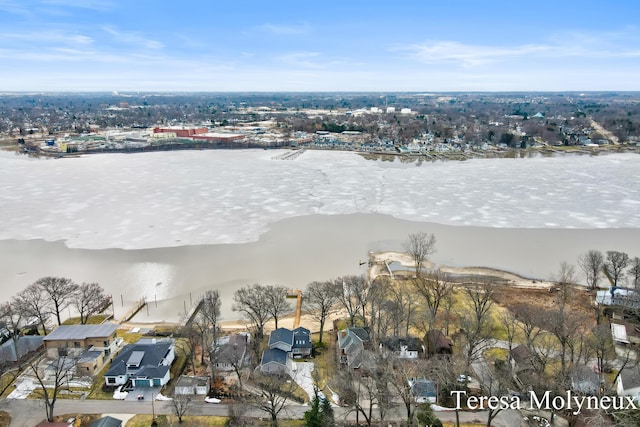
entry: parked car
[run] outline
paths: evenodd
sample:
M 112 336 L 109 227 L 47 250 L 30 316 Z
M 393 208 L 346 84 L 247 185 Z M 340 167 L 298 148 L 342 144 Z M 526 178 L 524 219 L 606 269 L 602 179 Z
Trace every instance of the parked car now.
M 207 403 L 210 403 L 217 404 L 221 403 L 221 399 L 220 399 L 213 397 L 207 397 L 203 400 Z

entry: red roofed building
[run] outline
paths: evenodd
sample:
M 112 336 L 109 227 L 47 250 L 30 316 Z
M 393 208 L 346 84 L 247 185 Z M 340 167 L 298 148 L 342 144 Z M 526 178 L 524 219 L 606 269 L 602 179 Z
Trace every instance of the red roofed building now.
M 195 135 L 207 133 L 208 131 L 207 127 L 192 128 L 182 127 L 176 126 L 174 127 L 157 127 L 153 129 L 153 133 L 175 133 L 177 137 L 191 137 Z

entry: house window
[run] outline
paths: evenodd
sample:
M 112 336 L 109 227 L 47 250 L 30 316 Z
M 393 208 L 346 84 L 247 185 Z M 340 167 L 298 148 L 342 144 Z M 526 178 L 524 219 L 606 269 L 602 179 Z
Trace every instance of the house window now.
M 114 384 L 116 383 L 116 379 L 114 378 L 108 377 L 107 380 L 107 384 Z
M 103 341 L 103 345 L 104 347 L 108 347 L 109 345 L 109 341 L 107 340 L 108 341 Z
M 80 342 L 78 342 L 74 341 L 73 344 L 74 348 L 80 348 Z

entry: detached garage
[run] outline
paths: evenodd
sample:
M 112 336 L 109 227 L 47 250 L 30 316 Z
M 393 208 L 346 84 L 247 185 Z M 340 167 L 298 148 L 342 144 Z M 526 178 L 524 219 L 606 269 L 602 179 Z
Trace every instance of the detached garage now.
M 209 385 L 210 385 L 208 377 L 186 376 L 181 376 L 176 384 L 175 389 L 175 394 L 186 395 L 207 395 L 209 391 Z

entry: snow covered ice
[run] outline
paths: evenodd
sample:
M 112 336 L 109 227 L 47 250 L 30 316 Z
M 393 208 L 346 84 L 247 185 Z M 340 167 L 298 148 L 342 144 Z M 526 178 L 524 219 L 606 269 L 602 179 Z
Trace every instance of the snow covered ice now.
M 126 154 L 104 154 L 62 159 L 32 159 L 8 153 L 0 153 L 0 239 L 26 239 L 65 240 L 68 246 L 88 249 L 111 248 L 130 249 L 255 241 L 274 222 L 295 216 L 319 214 L 381 213 L 408 220 L 470 226 L 529 228 L 640 228 L 640 171 L 637 154 L 516 159 L 480 159 L 464 161 L 409 163 L 367 160 L 352 152 L 307 151 L 293 160 L 278 160 L 278 150 L 211 150 Z

